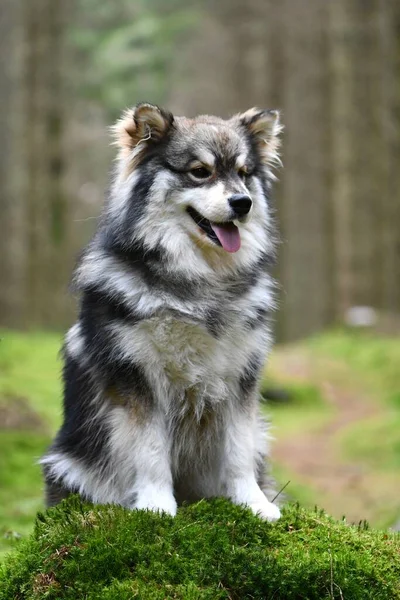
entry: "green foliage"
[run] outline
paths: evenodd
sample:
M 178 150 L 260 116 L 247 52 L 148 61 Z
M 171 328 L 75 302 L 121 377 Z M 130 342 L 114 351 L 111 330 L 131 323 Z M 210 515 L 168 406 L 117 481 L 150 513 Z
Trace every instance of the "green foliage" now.
M 400 597 L 400 539 L 398 535 L 372 531 L 365 526 L 354 527 L 335 521 L 320 511 L 307 511 L 296 506 L 286 508 L 280 521 L 272 525 L 260 520 L 248 511 L 221 499 L 181 508 L 176 518 L 143 511 L 130 511 L 114 506 L 95 506 L 81 503 L 77 497 L 72 499 L 38 517 L 34 533 L 29 540 L 22 542 L 18 551 L 9 558 L 1 573 L 0 600 L 23 599 L 126 599 L 137 598 L 162 599 L 167 598 L 198 599 L 314 599 L 333 598 L 394 600 Z
M 80 93 L 98 103 L 108 111 L 111 119 L 116 118 L 123 108 L 144 100 L 163 103 L 168 87 L 168 74 L 177 43 L 182 35 L 190 29 L 196 18 L 196 13 L 189 3 L 184 3 L 176 0 L 167 4 L 156 0 L 143 0 L 136 2 L 123 2 L 99 4 L 98 0 L 80 0 L 79 7 L 81 16 L 80 25 L 71 31 L 71 38 L 84 67 L 84 79 L 79 87 Z

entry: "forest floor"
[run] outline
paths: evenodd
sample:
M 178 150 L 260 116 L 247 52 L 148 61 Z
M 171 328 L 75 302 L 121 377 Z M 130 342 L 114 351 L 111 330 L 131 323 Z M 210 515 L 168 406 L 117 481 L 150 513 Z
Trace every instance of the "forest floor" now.
M 376 527 L 392 526 L 400 516 L 400 373 L 398 368 L 400 356 L 400 342 L 396 340 L 385 340 L 366 335 L 339 332 L 316 337 L 312 340 L 280 348 L 273 355 L 268 373 L 271 379 L 291 390 L 292 400 L 286 405 L 271 407 L 274 438 L 273 454 L 278 479 L 282 484 L 291 480 L 284 493 L 310 505 L 317 504 L 324 507 L 329 513 L 338 518 L 344 515 L 349 522 L 368 521 Z
M 276 477 L 282 486 L 290 479 L 284 495 L 306 506 L 318 505 L 337 518 L 345 514 L 349 523 L 367 519 L 373 526 L 385 528 L 392 525 L 400 516 L 400 369 L 400 340 L 382 338 L 366 334 L 339 331 L 325 334 L 291 345 L 276 347 L 263 385 L 282 387 L 290 393 L 290 401 L 268 403 L 265 410 L 271 417 L 275 442 L 272 451 Z M 48 445 L 61 419 L 61 394 L 59 349 L 61 345 L 61 335 L 52 333 L 21 333 L 2 331 L 0 345 L 0 552 L 12 547 L 17 539 L 31 532 L 36 511 L 43 509 L 43 493 L 40 469 L 36 462 Z

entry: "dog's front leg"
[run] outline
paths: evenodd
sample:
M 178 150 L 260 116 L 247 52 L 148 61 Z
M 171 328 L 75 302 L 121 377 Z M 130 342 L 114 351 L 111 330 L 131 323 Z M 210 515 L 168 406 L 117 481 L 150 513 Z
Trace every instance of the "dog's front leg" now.
M 126 460 L 129 465 L 129 470 L 134 476 L 133 485 L 129 486 L 123 481 L 126 491 L 124 505 L 134 509 L 146 509 L 159 512 L 164 512 L 174 516 L 177 510 L 177 505 L 173 492 L 173 486 L 170 462 L 170 450 L 167 432 L 163 416 L 156 412 L 144 422 L 134 422 L 130 431 L 129 449 L 125 446 L 123 430 L 130 426 L 128 421 L 124 423 L 117 438 L 114 439 L 114 452 L 122 458 L 121 454 L 125 454 Z
M 256 458 L 254 417 L 239 409 L 232 417 L 232 421 L 226 429 L 224 456 L 225 487 L 227 497 L 236 504 L 249 506 L 255 514 L 269 521 L 274 521 L 280 518 L 280 509 L 268 500 L 258 484 L 256 477 Z

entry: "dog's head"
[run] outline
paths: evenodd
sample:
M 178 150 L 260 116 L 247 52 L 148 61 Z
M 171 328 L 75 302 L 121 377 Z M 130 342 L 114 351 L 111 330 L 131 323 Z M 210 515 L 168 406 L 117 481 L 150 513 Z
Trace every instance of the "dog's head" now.
M 176 259 L 190 260 L 193 252 L 214 263 L 236 260 L 238 264 L 249 263 L 260 255 L 268 242 L 269 213 L 268 196 L 272 176 L 271 168 L 280 161 L 277 153 L 281 128 L 278 111 L 252 109 L 226 120 L 210 116 L 200 116 L 193 119 L 177 117 L 151 104 L 140 104 L 125 112 L 113 129 L 116 144 L 119 148 L 117 172 L 109 206 L 109 215 L 118 222 L 118 231 L 128 238 L 138 239 L 150 249 L 157 247 L 173 254 Z

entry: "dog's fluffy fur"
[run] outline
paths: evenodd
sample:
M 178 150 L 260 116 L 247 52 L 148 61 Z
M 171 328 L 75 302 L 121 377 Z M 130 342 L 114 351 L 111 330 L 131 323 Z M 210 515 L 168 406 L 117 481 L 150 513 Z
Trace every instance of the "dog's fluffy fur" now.
M 269 501 L 265 472 L 267 429 L 259 413 L 258 377 L 271 343 L 269 318 L 273 305 L 273 283 L 267 271 L 274 255 L 274 235 L 270 203 L 271 167 L 279 161 L 277 153 L 280 126 L 277 112 L 253 109 L 227 120 L 206 116 L 190 119 L 175 116 L 153 105 L 141 104 L 126 112 L 113 129 L 119 152 L 112 188 L 98 230 L 81 258 L 74 276 L 74 285 L 81 295 L 80 317 L 66 336 L 64 348 L 64 423 L 42 461 L 46 481 L 48 506 L 74 491 L 97 503 L 116 503 L 131 508 L 142 508 L 175 514 L 178 503 L 216 496 L 226 496 L 235 503 L 249 506 L 261 517 L 272 520 L 279 518 L 279 509 Z M 244 213 L 233 212 L 231 197 L 246 199 Z

